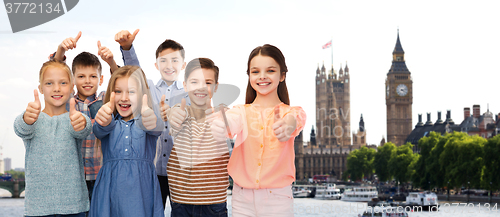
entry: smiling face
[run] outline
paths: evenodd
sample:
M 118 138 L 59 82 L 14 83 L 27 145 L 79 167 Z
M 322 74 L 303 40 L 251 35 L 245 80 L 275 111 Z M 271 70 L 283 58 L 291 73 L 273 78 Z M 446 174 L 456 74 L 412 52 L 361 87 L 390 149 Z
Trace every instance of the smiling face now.
M 88 67 L 79 67 L 75 70 L 74 74 L 75 80 L 75 84 L 77 88 L 78 93 L 78 97 L 82 100 L 84 100 L 88 97 L 96 93 L 98 88 L 102 83 L 103 81 L 103 77 L 95 67 L 91 66 L 86 66 Z
M 257 55 L 251 60 L 249 65 L 250 71 L 249 77 L 251 86 L 257 93 L 257 95 L 265 96 L 271 93 L 277 94 L 277 88 L 280 82 L 286 78 L 281 75 L 279 64 L 272 58 L 268 56 Z
M 170 85 L 175 81 L 176 81 L 180 71 L 184 69 L 186 65 L 186 64 L 183 59 L 179 50 L 174 51 L 173 49 L 169 48 L 160 52 L 159 56 L 157 59 L 157 63 L 155 63 L 155 67 L 160 71 L 162 78 L 168 85 Z
M 191 101 L 191 106 L 195 108 L 202 109 L 206 109 L 207 105 L 207 99 L 211 99 L 214 93 L 217 89 L 218 84 L 215 81 L 215 73 L 213 69 L 208 69 L 198 68 L 190 73 L 188 78 L 184 83 L 184 88 L 188 93 L 189 97 Z
M 124 121 L 127 121 L 133 118 L 134 111 L 139 107 L 139 97 L 143 96 L 139 93 L 140 89 L 137 81 L 130 77 L 122 77 L 116 79 L 115 84 L 114 90 L 115 94 L 115 99 L 114 103 L 118 113 L 121 115 Z
M 69 75 L 67 71 L 59 67 L 55 67 L 49 66 L 43 74 L 43 77 L 39 86 L 40 93 L 44 94 L 45 106 L 46 109 L 55 110 L 63 108 L 65 109 L 66 103 L 70 97 L 71 92 L 73 88 Z

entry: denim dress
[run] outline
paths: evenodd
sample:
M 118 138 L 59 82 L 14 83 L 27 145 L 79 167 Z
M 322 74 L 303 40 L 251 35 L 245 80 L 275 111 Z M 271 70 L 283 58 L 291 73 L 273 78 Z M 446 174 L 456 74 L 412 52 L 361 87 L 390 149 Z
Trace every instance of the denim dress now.
M 100 217 L 114 217 L 118 216 L 123 217 L 164 217 L 164 212 L 159 184 L 153 162 L 155 156 L 156 146 L 156 141 L 161 132 L 163 124 L 158 117 L 157 127 L 151 131 L 145 131 L 140 116 L 125 122 L 118 113 L 108 126 L 104 127 L 95 122 L 93 128 L 95 136 L 102 141 L 103 165 L 97 176 L 93 192 L 89 216 Z

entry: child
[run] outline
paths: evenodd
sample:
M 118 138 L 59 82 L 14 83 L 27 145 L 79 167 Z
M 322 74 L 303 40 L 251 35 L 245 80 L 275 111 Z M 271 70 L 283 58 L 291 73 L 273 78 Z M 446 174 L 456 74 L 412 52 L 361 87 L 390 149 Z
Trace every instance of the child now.
M 226 112 L 230 131 L 237 135 L 235 146 L 228 164 L 228 172 L 234 181 L 232 199 L 232 210 L 233 216 L 293 216 L 293 198 L 291 185 L 295 179 L 294 150 L 293 140 L 303 128 L 307 116 L 301 107 L 290 107 L 287 89 L 285 81 L 287 69 L 284 56 L 279 49 L 274 46 L 266 44 L 253 50 L 249 56 L 247 74 L 249 78 L 246 97 L 246 104 L 237 106 Z M 214 136 L 218 141 L 225 141 L 227 133 L 224 122 L 219 118 L 213 121 L 211 128 Z
M 44 63 L 39 74 L 39 92 L 44 95 L 45 107 L 42 112 L 37 90 L 34 90 L 35 101 L 29 103 L 25 112 L 16 118 L 14 125 L 15 133 L 24 140 L 26 151 L 25 160 L 26 176 L 25 216 L 38 216 L 55 215 L 84 217 L 89 208 L 89 199 L 84 177 L 83 160 L 81 153 L 82 140 L 90 134 L 91 128 L 90 119 L 85 115 L 75 110 L 75 101 L 70 99 L 70 112 L 66 111 L 66 104 L 69 99 L 73 85 L 71 71 L 65 63 L 57 60 L 51 60 Z
M 98 86 L 101 86 L 103 82 L 102 67 L 98 58 L 94 55 L 88 52 L 82 52 L 73 59 L 72 66 L 73 75 L 75 79 L 75 84 L 77 88 L 77 92 L 74 96 L 77 103 L 76 109 L 88 116 L 93 124 L 96 113 L 100 109 L 105 94 L 104 90 L 97 95 Z M 83 142 L 81 151 L 83 156 L 86 183 L 89 194 L 88 193 L 90 202 L 97 174 L 102 166 L 101 141 L 97 139 L 92 132 Z M 64 40 L 58 47 L 57 51 L 54 56 L 55 59 L 63 60 L 65 52 L 76 47 L 78 41 L 82 34 L 80 31 L 75 38 L 70 37 Z M 112 54 L 108 48 L 102 46 L 98 40 L 98 53 L 104 61 L 110 65 L 110 68 L 116 70 L 117 67 Z
M 153 100 L 155 104 L 159 104 L 164 101 L 169 107 L 179 103 L 181 103 L 182 98 L 186 100 L 187 105 L 190 105 L 190 100 L 187 93 L 184 90 L 182 83 L 177 80 L 180 71 L 184 69 L 186 65 L 185 60 L 185 52 L 183 46 L 175 41 L 167 39 L 159 45 L 156 51 L 156 58 L 155 66 L 159 71 L 161 75 L 161 79 L 156 84 L 151 80 L 147 81 L 150 88 Z M 162 199 L 165 208 L 166 199 L 169 194 L 169 187 L 167 173 L 167 165 L 173 145 L 173 140 L 169 133 L 169 122 L 164 122 L 165 128 L 157 142 L 155 162 L 156 170 L 160 184 Z M 125 65 L 135 65 L 140 66 L 132 44 L 139 31 L 138 29 L 132 34 L 124 29 L 115 35 L 115 39 L 120 45 Z M 164 94 L 165 98 L 161 99 Z
M 97 177 L 93 193 L 89 216 L 102 217 L 128 216 L 132 217 L 164 217 L 164 211 L 161 201 L 158 182 L 153 162 L 155 151 L 156 140 L 161 133 L 163 126 L 163 122 L 153 111 L 149 90 L 144 73 L 138 66 L 125 66 L 115 71 L 110 79 L 103 106 L 99 110 L 95 118 L 96 122 L 93 127 L 94 133 L 102 142 L 103 159 L 104 163 Z
M 171 133 L 174 138 L 174 144 L 167 167 L 172 204 L 171 216 L 227 216 L 227 189 L 229 185 L 228 179 L 227 166 L 229 155 L 227 146 L 225 142 L 218 142 L 214 139 L 210 130 L 210 124 L 206 119 L 205 111 L 210 105 L 210 100 L 218 86 L 218 80 L 219 70 L 209 58 L 195 58 L 187 64 L 184 82 L 184 89 L 188 91 L 191 102 L 191 106 L 186 106 L 185 100 L 170 109 L 168 118 L 171 126 Z M 161 110 L 166 109 L 166 104 Z

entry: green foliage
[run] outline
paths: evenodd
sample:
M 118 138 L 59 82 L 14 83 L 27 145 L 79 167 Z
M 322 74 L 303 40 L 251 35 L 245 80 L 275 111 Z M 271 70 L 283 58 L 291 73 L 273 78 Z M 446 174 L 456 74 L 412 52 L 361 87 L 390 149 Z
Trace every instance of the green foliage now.
M 346 173 L 349 175 L 351 180 L 357 180 L 370 176 L 373 172 L 373 162 L 375 155 L 375 150 L 363 147 L 358 150 L 355 150 L 348 155 L 347 160 L 347 169 Z
M 500 168 L 500 134 L 488 140 L 488 141 L 484 146 L 484 157 L 483 161 L 484 165 L 482 169 L 482 177 L 481 184 L 484 189 L 500 189 L 500 172 L 499 174 Z M 490 182 L 492 183 L 490 186 Z
M 416 154 L 414 154 L 412 149 L 413 145 L 409 143 L 405 143 L 407 144 L 400 146 L 396 148 L 396 152 L 394 156 L 394 157 L 389 160 L 389 170 L 396 180 L 396 181 L 404 183 L 405 182 L 409 181 L 409 177 L 408 174 L 411 174 L 411 170 L 409 167 L 415 159 L 416 158 Z
M 487 140 L 478 136 L 468 136 L 467 134 L 463 133 L 454 132 L 444 146 L 444 150 L 440 157 L 440 163 L 444 168 L 446 172 L 445 177 L 450 183 L 450 187 L 456 187 L 469 186 L 470 181 L 470 187 L 479 188 L 480 186 L 481 175 L 483 168 L 483 148 Z
M 12 179 L 16 180 L 17 179 L 24 179 L 25 177 L 25 172 L 21 172 L 13 170 L 8 170 L 10 171 L 5 171 L 5 174 L 10 174 L 12 175 Z
M 393 143 L 389 142 L 378 148 L 377 152 L 375 154 L 375 158 L 373 164 L 373 166 L 377 175 L 379 179 L 379 181 L 385 182 L 386 181 L 391 180 L 392 176 L 388 168 L 389 162 L 391 158 L 395 155 L 396 151 L 396 147 Z

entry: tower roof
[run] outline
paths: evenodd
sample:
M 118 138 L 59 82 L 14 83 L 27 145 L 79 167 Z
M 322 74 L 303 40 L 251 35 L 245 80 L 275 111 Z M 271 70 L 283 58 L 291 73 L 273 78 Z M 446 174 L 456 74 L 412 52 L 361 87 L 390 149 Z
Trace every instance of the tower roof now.
M 398 30 L 397 37 L 397 41 L 394 49 L 393 54 L 396 53 L 403 53 L 404 55 L 404 51 L 401 44 L 399 34 L 399 28 Z
M 349 72 L 349 69 L 347 65 L 347 60 L 346 62 L 345 69 L 344 70 L 346 73 Z

